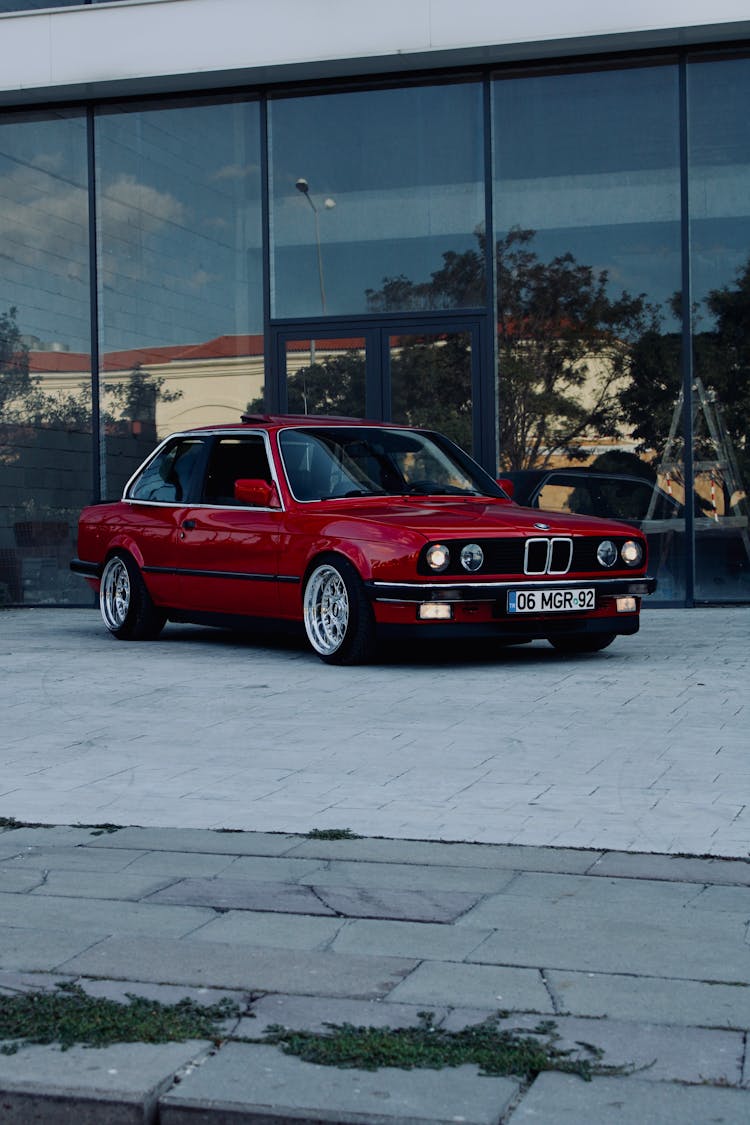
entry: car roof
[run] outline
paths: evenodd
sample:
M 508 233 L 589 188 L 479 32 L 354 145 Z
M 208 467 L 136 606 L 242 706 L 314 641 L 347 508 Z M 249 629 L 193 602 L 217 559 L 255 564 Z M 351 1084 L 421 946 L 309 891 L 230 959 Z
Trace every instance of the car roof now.
M 192 428 L 188 432 L 201 432 L 234 431 L 245 428 L 274 430 L 289 426 L 312 426 L 316 427 L 339 426 L 371 427 L 392 429 L 409 430 L 417 428 L 407 425 L 345 416 L 248 413 L 243 413 L 239 423 L 223 423 Z

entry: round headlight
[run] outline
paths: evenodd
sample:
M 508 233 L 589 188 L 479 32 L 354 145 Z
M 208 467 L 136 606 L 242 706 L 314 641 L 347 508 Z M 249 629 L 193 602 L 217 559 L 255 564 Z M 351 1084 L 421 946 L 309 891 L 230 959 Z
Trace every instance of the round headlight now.
M 429 567 L 435 571 L 442 571 L 446 569 L 449 563 L 450 557 L 450 553 L 448 547 L 442 544 L 433 544 L 427 549 L 426 556 L 426 560 Z
M 610 540 L 604 540 L 599 545 L 597 551 L 597 559 L 602 566 L 610 568 L 614 565 L 617 560 L 617 549 L 614 543 Z
M 623 560 L 628 567 L 635 567 L 639 565 L 643 558 L 643 550 L 642 546 L 639 542 L 632 540 L 628 540 L 621 546 L 621 553 Z
M 461 563 L 464 569 L 472 573 L 478 571 L 481 567 L 484 560 L 484 556 L 482 548 L 477 543 L 472 543 L 464 546 L 460 553 L 460 557 Z

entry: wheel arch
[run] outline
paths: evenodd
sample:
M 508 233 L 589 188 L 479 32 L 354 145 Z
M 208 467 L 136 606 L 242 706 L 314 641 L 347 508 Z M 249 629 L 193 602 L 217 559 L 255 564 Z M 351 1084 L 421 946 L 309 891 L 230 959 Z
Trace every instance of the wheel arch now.
M 372 576 L 372 567 L 364 552 L 359 548 L 357 542 L 343 544 L 318 544 L 309 556 L 304 568 L 300 585 L 301 597 L 304 597 L 304 590 L 310 576 L 317 566 L 326 560 L 342 560 L 353 566 L 362 582 L 367 582 Z
M 145 564 L 142 554 L 135 541 L 128 537 L 122 536 L 118 536 L 108 544 L 102 563 L 103 567 L 114 555 L 126 553 L 130 555 L 138 566 L 139 570 L 143 571 Z

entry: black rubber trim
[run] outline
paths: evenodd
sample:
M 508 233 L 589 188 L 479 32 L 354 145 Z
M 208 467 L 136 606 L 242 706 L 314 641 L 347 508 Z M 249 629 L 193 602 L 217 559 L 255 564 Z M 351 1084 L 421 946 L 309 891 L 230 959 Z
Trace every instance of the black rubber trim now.
M 181 576 L 182 577 L 202 577 L 220 579 L 233 579 L 251 581 L 288 583 L 300 583 L 300 578 L 295 576 L 241 572 L 229 572 L 198 569 L 149 566 L 143 566 L 143 573 Z
M 412 624 L 378 624 L 378 635 L 385 639 L 409 639 L 462 641 L 494 638 L 501 643 L 519 643 L 527 641 L 547 639 L 552 636 L 588 636 L 606 634 L 633 635 L 639 631 L 639 619 L 637 614 L 619 615 L 615 617 L 581 618 L 570 619 L 568 615 L 560 614 L 566 619 L 558 621 L 547 618 L 518 622 L 505 619 L 488 622 L 416 622 Z
M 74 558 L 69 565 L 71 571 L 88 577 L 100 578 L 103 572 L 103 564 L 96 563 Z

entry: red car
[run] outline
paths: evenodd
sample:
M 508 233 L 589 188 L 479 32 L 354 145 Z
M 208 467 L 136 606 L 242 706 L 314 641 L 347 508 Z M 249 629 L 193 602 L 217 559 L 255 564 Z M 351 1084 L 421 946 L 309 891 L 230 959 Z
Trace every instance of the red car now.
M 655 589 L 655 580 L 647 576 L 647 544 L 641 532 L 614 521 L 520 508 L 484 470 L 446 437 L 423 429 L 334 418 L 245 415 L 242 423 L 180 432 L 162 442 L 126 485 L 121 501 L 85 508 L 79 521 L 78 556 L 70 565 L 98 591 L 102 618 L 117 639 L 156 638 L 167 620 L 229 625 L 260 619 L 303 624 L 311 646 L 325 663 L 362 663 L 372 655 L 376 636 L 404 633 L 420 636 L 494 636 L 504 643 L 544 638 L 561 651 L 593 652 L 638 629 L 641 598 Z

